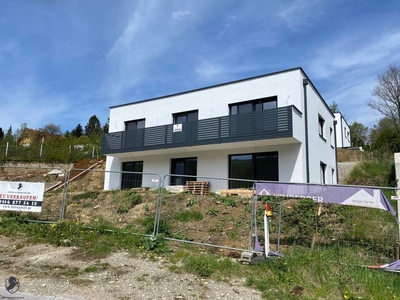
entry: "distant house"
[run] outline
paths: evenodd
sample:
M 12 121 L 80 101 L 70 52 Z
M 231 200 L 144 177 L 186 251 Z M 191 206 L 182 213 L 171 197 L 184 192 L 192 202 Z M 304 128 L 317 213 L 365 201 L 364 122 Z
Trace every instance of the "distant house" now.
M 119 172 L 130 171 L 156 173 L 162 175 L 171 174 L 274 181 L 308 183 L 337 183 L 336 140 L 334 133 L 334 126 L 335 117 L 326 103 L 304 71 L 300 68 L 296 68 L 165 96 L 110 107 L 109 133 L 103 136 L 102 145 L 102 153 L 107 156 L 106 170 L 116 172 L 106 172 L 105 181 L 105 189 L 129 188 L 142 185 L 137 183 L 129 184 Z M 192 178 L 170 176 L 166 185 L 184 185 L 186 180 L 196 180 Z M 233 187 L 231 181 L 226 181 L 225 189 Z M 211 185 L 211 190 L 217 189 Z
M 39 143 L 45 140 L 51 139 L 51 138 L 55 137 L 55 136 L 46 132 L 40 131 L 42 130 L 37 130 L 26 128 L 24 133 L 24 137 L 20 140 L 19 145 L 27 147 L 34 143 Z
M 334 113 L 335 118 L 336 122 L 336 143 L 338 148 L 342 148 L 351 147 L 351 135 L 350 128 L 345 119 L 340 112 L 338 113 Z

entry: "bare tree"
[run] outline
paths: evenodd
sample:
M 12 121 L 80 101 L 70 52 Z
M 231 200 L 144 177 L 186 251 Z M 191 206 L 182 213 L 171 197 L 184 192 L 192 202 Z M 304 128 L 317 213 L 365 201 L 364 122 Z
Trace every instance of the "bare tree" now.
M 367 105 L 376 110 L 386 117 L 390 118 L 393 121 L 397 131 L 400 132 L 400 66 L 393 64 L 388 67 L 388 69 L 386 72 L 378 75 L 376 79 L 377 83 L 372 92 L 372 94 L 375 98 L 367 100 Z

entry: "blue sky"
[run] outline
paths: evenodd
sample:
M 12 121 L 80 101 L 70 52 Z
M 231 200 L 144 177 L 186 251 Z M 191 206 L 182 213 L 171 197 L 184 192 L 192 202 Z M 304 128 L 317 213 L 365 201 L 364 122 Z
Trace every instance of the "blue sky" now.
M 107 120 L 110 106 L 146 99 L 302 66 L 329 106 L 335 101 L 348 123 L 359 122 L 367 126 L 374 124 L 382 117 L 365 104 L 375 84 L 376 75 L 385 71 L 390 64 L 398 63 L 400 58 L 400 0 L 350 0 L 258 0 L 181 0 L 105 1 L 94 0 L 78 1 L 0 0 L 0 126 L 5 132 L 11 124 L 14 131 L 23 123 L 34 129 L 53 123 L 60 126 L 63 132 L 72 130 L 79 123 L 84 127 L 92 115 L 96 115 L 103 125 Z

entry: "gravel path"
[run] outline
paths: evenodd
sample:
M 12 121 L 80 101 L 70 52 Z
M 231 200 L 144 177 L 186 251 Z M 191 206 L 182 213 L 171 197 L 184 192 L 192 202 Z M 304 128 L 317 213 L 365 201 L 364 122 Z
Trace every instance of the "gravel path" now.
M 162 258 L 158 257 L 156 261 L 132 256 L 125 252 L 113 253 L 105 258 L 97 260 L 84 260 L 70 259 L 74 247 L 59 247 L 43 244 L 24 245 L 22 240 L 0 236 L 0 277 L 4 280 L 12 276 L 18 277 L 21 285 L 19 291 L 14 294 L 8 294 L 9 297 L 17 297 L 23 293 L 38 295 L 50 296 L 42 299 L 73 300 L 112 299 L 164 299 L 168 300 L 215 299 L 238 300 L 245 299 L 262 300 L 260 292 L 244 286 L 244 279 L 232 279 L 227 282 L 217 282 L 213 280 L 199 278 L 193 275 L 184 273 L 177 273 L 170 270 L 172 264 Z M 4 287 L 0 294 L 3 298 L 7 292 Z

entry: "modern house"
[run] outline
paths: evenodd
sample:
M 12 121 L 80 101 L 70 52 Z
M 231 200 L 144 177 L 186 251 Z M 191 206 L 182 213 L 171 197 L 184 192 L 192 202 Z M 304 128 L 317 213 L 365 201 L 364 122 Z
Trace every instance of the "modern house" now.
M 299 67 L 278 72 L 165 96 L 110 107 L 109 133 L 103 136 L 102 145 L 102 153 L 107 156 L 105 183 L 105 189 L 128 188 L 152 184 L 140 182 L 142 177 L 131 183 L 120 171 L 129 171 L 160 174 L 190 175 L 195 177 L 168 176 L 164 185 L 184 185 L 187 180 L 206 177 L 231 178 L 306 183 L 337 183 L 337 172 L 335 126 L 335 117 L 322 97 L 303 70 Z M 211 190 L 235 188 L 233 181 L 225 180 L 224 187 L 211 185 Z
M 351 141 L 350 128 L 345 119 L 342 115 L 341 113 L 334 113 L 335 118 L 337 127 L 336 128 L 336 143 L 338 148 L 344 148 L 351 147 Z

